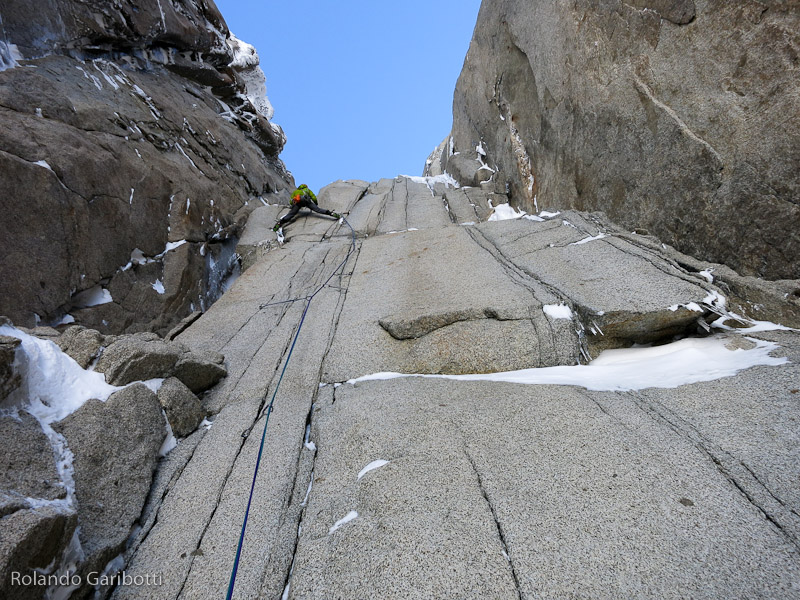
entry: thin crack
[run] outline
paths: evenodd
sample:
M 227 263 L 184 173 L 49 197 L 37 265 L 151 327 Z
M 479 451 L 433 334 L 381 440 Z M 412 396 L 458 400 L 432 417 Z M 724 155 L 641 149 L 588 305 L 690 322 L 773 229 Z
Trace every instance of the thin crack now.
M 792 523 L 796 514 L 793 510 L 786 510 L 790 514 L 782 516 L 774 514 L 760 503 L 751 490 L 747 489 L 745 481 L 740 481 L 732 471 L 738 464 L 743 470 L 751 475 L 758 488 L 762 488 L 765 493 L 776 500 L 779 513 L 785 506 L 752 472 L 744 463 L 720 447 L 712 451 L 713 444 L 702 435 L 692 424 L 685 421 L 660 403 L 646 400 L 642 395 L 634 392 L 628 394 L 639 408 L 657 423 L 666 425 L 676 434 L 690 443 L 709 459 L 718 471 L 739 493 L 751 505 L 777 530 L 788 543 L 800 551 L 800 542 L 796 534 L 800 523 Z M 781 523 L 785 518 L 789 523 Z
M 256 426 L 263 416 L 262 413 L 268 397 L 270 388 L 274 382 L 274 375 L 278 370 L 284 359 L 288 353 L 293 338 L 299 323 L 293 329 L 279 358 L 273 372 L 273 378 L 270 382 L 260 400 L 259 406 L 252 424 L 243 434 L 237 451 L 231 462 L 227 472 L 220 485 L 214 508 L 211 512 L 208 519 L 198 540 L 195 550 L 201 548 L 204 538 L 210 527 L 216 513 L 220 506 L 221 500 L 237 462 L 243 451 L 250 433 Z M 191 575 L 195 556 L 189 552 L 190 559 L 184 579 L 178 592 L 176 598 L 180 597 Z
M 503 552 L 509 564 L 514 582 L 518 598 L 522 600 L 522 593 L 518 575 L 512 559 L 506 539 L 504 530 L 499 520 L 494 507 L 484 486 L 481 475 L 472 457 L 464 444 L 463 449 L 464 453 L 474 472 L 477 479 L 480 491 L 491 513 L 497 533 L 503 548 Z

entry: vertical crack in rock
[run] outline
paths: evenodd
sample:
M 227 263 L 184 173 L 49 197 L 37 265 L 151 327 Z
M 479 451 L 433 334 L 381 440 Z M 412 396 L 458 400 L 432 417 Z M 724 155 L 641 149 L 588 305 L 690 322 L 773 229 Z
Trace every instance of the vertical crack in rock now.
M 309 408 L 301 442 L 302 447 L 298 457 L 292 493 L 281 517 L 287 516 L 290 520 L 290 525 L 295 532 L 291 546 L 291 552 L 284 554 L 285 558 L 280 567 L 283 573 L 283 577 L 273 578 L 281 581 L 280 589 L 285 595 L 290 586 L 295 564 L 305 512 L 312 488 L 317 454 L 318 451 L 315 447 L 312 451 L 307 445 L 310 441 L 310 433 L 313 429 L 313 417 L 318 394 L 314 393 L 314 399 Z M 270 553 L 270 558 L 265 562 L 261 580 L 260 591 L 262 595 L 271 591 L 265 589 L 269 584 L 268 579 L 273 553 Z M 303 465 L 303 448 L 311 450 L 312 456 L 307 467 Z M 293 515 L 289 515 L 290 509 L 294 507 L 297 512 Z
M 628 394 L 642 411 L 660 425 L 664 425 L 689 442 L 711 461 L 720 474 L 728 481 L 738 494 L 756 509 L 777 531 L 793 547 L 800 551 L 800 519 L 797 512 L 788 507 L 765 485 L 755 476 L 751 469 L 740 460 L 723 449 L 716 446 L 709 440 L 693 425 L 680 417 L 659 402 L 646 399 L 640 392 L 629 392 Z
M 510 277 L 514 281 L 527 289 L 536 297 L 537 289 L 529 283 L 532 281 L 541 286 L 556 298 L 557 298 L 568 304 L 568 299 L 560 290 L 538 278 L 535 274 L 529 272 L 518 265 L 490 240 L 478 228 L 470 227 L 467 231 L 476 244 L 490 254 Z
M 291 560 L 285 561 L 282 567 L 284 572 L 282 589 L 284 593 L 288 590 L 291 582 L 302 529 L 302 524 L 312 488 L 318 448 L 314 447 L 309 467 L 304 470 L 301 464 L 303 456 L 301 451 L 298 460 L 290 503 L 287 509 L 291 506 L 299 506 L 297 515 L 292 518 L 292 523 L 296 528 L 296 533 L 291 549 Z M 321 359 L 317 379 L 321 383 L 326 360 L 332 346 L 338 325 L 345 305 L 351 274 L 345 271 L 347 263 L 342 265 L 342 272 L 338 276 L 340 283 L 338 288 L 339 296 L 336 309 L 332 317 L 325 349 Z M 308 411 L 303 432 L 302 446 L 309 449 L 310 434 L 314 429 L 314 414 L 317 404 L 319 386 Z M 268 585 L 266 580 L 269 573 L 269 561 L 268 559 L 262 577 L 261 592 L 265 593 L 264 588 Z M 357 245 L 354 252 L 356 263 L 361 246 Z M 296 484 L 302 479 L 302 484 L 307 480 L 306 489 Z M 299 476 L 304 472 L 308 472 L 307 478 Z M 299 494 L 303 494 L 303 498 L 301 503 Z M 335 394 L 332 403 L 335 402 Z M 346 278 L 346 283 L 342 281 Z
M 274 375 L 278 373 L 281 365 L 288 354 L 291 343 L 299 325 L 299 321 L 292 330 L 280 355 L 273 370 L 273 376 L 265 390 L 251 426 L 243 432 L 237 451 L 231 462 L 218 490 L 215 505 L 205 524 L 194 551 L 201 548 L 204 538 L 213 520 L 231 475 L 242 452 L 250 434 L 264 415 L 262 413 L 267 403 L 270 389 L 275 382 Z M 195 554 L 191 552 L 187 554 L 190 558 L 183 581 L 175 598 L 180 597 L 191 574 L 194 562 Z M 267 343 L 268 336 L 264 343 Z
M 484 486 L 483 480 L 475 462 L 469 453 L 466 446 L 466 441 L 462 439 L 464 453 L 473 470 L 477 480 L 480 491 L 488 507 L 493 518 L 498 537 L 502 546 L 502 551 L 508 562 L 514 582 L 518 598 L 522 600 L 523 596 L 520 585 L 518 576 L 506 539 L 504 530 L 498 518 L 497 514 L 489 496 Z

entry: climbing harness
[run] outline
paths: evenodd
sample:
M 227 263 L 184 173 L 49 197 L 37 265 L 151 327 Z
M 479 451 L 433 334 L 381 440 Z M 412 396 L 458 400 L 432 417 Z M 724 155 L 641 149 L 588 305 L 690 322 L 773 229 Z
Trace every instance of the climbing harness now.
M 327 279 L 310 295 L 294 299 L 260 305 L 260 310 L 266 307 L 302 301 L 306 303 L 283 367 L 269 403 L 266 408 L 266 416 L 247 504 L 240 535 L 235 559 L 229 583 L 226 600 L 231 600 L 238 571 L 248 519 L 257 477 L 263 452 L 269 420 L 279 388 L 286 371 L 309 309 L 313 300 L 328 284 L 345 265 L 356 248 L 356 236 L 354 230 L 346 218 L 342 217 L 342 221 L 351 229 L 351 244 L 346 256 Z M 252 427 L 241 435 L 247 438 Z M 264 413 L 260 411 L 254 422 L 254 424 Z

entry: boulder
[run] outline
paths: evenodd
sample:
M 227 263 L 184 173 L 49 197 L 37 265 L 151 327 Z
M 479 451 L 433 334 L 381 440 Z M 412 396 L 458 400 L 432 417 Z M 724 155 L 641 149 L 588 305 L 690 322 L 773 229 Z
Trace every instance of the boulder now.
M 164 420 L 156 394 L 142 384 L 135 384 L 111 395 L 105 403 L 97 400 L 89 400 L 79 409 L 60 422 L 54 424 L 54 429 L 63 435 L 74 456 L 74 476 L 81 544 L 86 555 L 85 569 L 100 570 L 123 548 L 132 527 L 140 515 L 149 490 L 158 458 L 158 452 L 166 434 Z
M 95 368 L 99 372 L 104 373 L 107 382 L 113 385 L 125 385 L 132 382 L 166 377 L 170 374 L 183 353 L 179 346 L 156 339 L 149 340 L 133 337 L 123 337 L 105 349 Z
M 487 152 L 486 162 L 508 176 L 513 202 L 521 208 L 599 210 L 630 230 L 643 227 L 665 243 L 705 261 L 725 264 L 743 275 L 792 280 L 800 277 L 800 205 L 800 121 L 786 117 L 799 113 L 800 81 L 795 74 L 800 16 L 795 3 L 725 2 L 718 0 L 611 0 L 604 2 L 530 2 L 523 0 L 487 0 L 482 4 L 474 34 L 455 92 L 451 151 L 441 154 L 440 168 L 456 175 L 465 159 L 479 143 Z
M 76 325 L 71 327 L 64 331 L 60 337 L 54 341 L 61 349 L 65 353 L 74 359 L 82 368 L 86 369 L 98 355 L 104 343 L 104 336 L 95 330 Z
M 12 573 L 18 573 L 23 576 L 33 574 L 35 569 L 45 571 L 53 564 L 57 564 L 73 536 L 77 522 L 77 514 L 67 513 L 49 506 L 45 506 L 34 510 L 21 510 L 3 518 L 0 539 L 0 597 L 18 600 L 40 600 L 48 586 L 27 585 L 16 585 L 12 577 Z
M 175 436 L 179 438 L 185 437 L 194 431 L 205 417 L 205 412 L 201 403 L 188 387 L 175 377 L 170 377 L 163 382 L 157 394 L 158 399 L 166 414 L 167 418 Z
M 224 356 L 216 352 L 210 351 L 185 352 L 176 363 L 172 373 L 178 379 L 194 393 L 200 393 L 212 387 L 228 374 L 224 362 Z
M 20 412 L 17 417 L 8 415 L 0 417 L 0 438 L 3 442 L 3 451 L 0 455 L 0 491 L 4 493 L 8 499 L 15 499 L 22 502 L 29 498 L 46 501 L 66 498 L 66 489 L 62 483 L 55 463 L 53 449 L 39 422 L 28 413 Z M 12 512 L 7 508 L 0 510 L 0 514 Z

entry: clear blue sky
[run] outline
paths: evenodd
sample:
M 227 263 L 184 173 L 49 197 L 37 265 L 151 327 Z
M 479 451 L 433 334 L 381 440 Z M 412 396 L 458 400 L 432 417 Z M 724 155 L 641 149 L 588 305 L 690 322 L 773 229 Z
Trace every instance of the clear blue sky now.
M 274 122 L 282 126 L 289 140 L 281 156 L 298 183 L 307 183 L 314 191 L 337 179 L 362 179 L 371 181 L 400 174 L 420 175 L 428 155 L 450 131 L 452 120 L 452 98 L 476 21 L 481 0 L 405 0 L 401 2 L 297 0 L 291 1 L 215 0 L 233 34 L 256 47 L 267 79 L 267 95 L 275 110 Z

